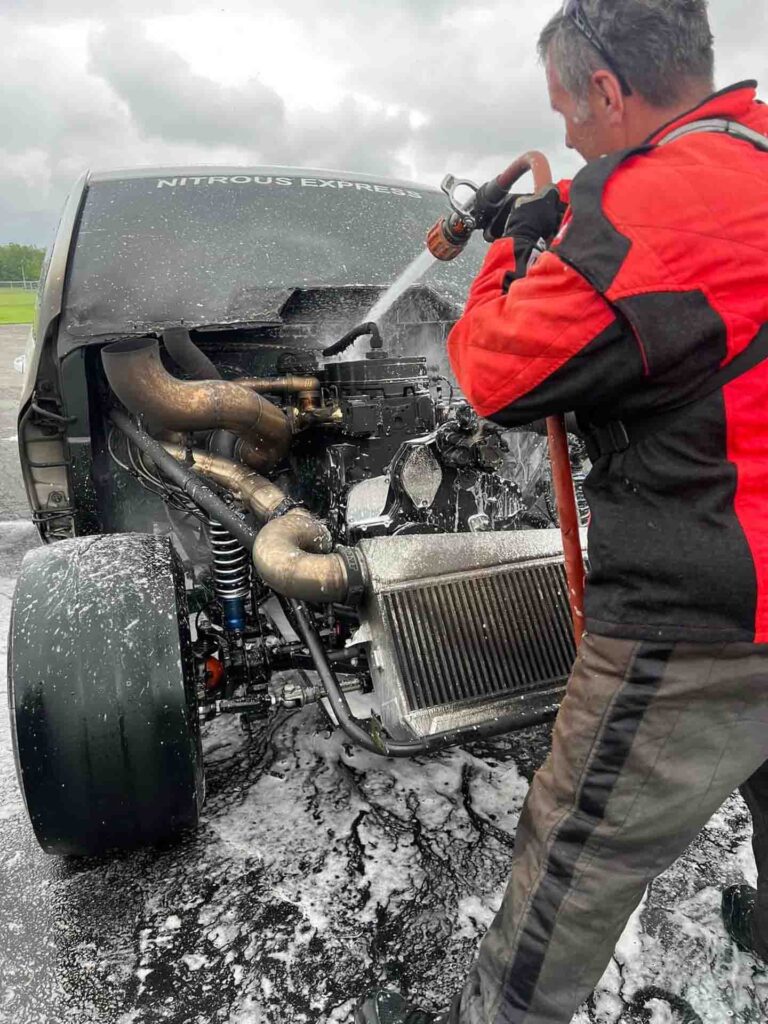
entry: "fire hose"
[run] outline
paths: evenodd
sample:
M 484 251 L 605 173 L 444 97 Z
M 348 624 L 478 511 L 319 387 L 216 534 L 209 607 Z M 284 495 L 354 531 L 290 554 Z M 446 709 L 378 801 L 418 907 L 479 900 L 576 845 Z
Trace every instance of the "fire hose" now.
M 451 213 L 437 222 L 427 235 L 427 247 L 435 258 L 442 261 L 454 260 L 464 250 L 473 232 L 483 225 L 489 215 L 499 211 L 508 199 L 511 187 L 529 171 L 533 174 L 534 188 L 537 193 L 551 185 L 553 180 L 549 161 L 541 152 L 531 151 L 521 156 L 495 179 L 478 189 L 472 182 L 447 176 L 442 186 L 449 198 L 452 209 Z M 576 646 L 580 644 L 584 631 L 584 601 L 585 575 L 580 533 L 580 525 L 564 416 L 554 415 L 547 418 L 547 432 L 554 491 L 563 544 L 566 575 Z M 462 204 L 457 195 L 463 187 L 471 193 L 470 199 Z

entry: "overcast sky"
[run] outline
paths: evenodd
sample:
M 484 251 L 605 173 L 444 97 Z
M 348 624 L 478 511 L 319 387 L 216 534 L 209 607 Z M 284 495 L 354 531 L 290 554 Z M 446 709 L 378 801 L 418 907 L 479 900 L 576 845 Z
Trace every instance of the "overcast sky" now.
M 0 240 L 47 245 L 68 189 L 82 170 L 174 164 L 280 164 L 402 176 L 437 185 L 447 171 L 479 179 L 491 176 L 527 147 L 547 150 L 560 176 L 575 171 L 578 159 L 564 150 L 562 126 L 549 109 L 542 71 L 534 55 L 537 33 L 557 4 L 544 0 L 481 0 L 471 5 L 459 0 L 227 0 L 166 0 L 161 4 L 147 0 L 0 0 L 0 39 L 4 40 L 0 100 Z M 764 80 L 768 97 L 768 3 L 764 0 L 711 0 L 712 16 L 718 40 L 718 85 L 752 77 Z

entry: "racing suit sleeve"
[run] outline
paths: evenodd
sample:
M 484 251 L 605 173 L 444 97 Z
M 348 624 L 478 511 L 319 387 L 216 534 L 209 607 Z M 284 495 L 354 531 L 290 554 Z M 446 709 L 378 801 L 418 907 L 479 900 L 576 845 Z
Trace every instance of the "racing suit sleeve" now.
M 607 408 L 621 395 L 639 384 L 646 373 L 640 347 L 628 326 L 605 299 L 581 275 L 550 250 L 542 255 L 525 276 L 519 277 L 513 239 L 506 238 L 494 243 L 470 292 L 465 312 L 449 336 L 448 353 L 455 375 L 467 399 L 480 415 L 508 427 L 522 425 L 555 413 L 584 412 L 586 416 L 603 406 Z

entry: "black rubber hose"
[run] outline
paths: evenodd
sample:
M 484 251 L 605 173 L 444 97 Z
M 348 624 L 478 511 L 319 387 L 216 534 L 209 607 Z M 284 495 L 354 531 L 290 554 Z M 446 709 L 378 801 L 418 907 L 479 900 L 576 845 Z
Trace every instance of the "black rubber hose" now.
M 371 345 L 372 348 L 382 348 L 383 344 L 383 340 L 378 325 L 373 322 L 369 322 L 360 325 L 354 328 L 346 334 L 338 341 L 329 347 L 323 350 L 322 355 L 325 357 L 330 357 L 342 353 L 361 337 L 370 335 L 372 340 Z
M 517 731 L 553 720 L 557 714 L 557 705 L 522 714 L 502 716 L 491 722 L 461 730 L 455 730 L 409 742 L 392 741 L 382 733 L 372 734 L 361 721 L 354 717 L 344 693 L 328 660 L 327 655 L 304 603 L 297 600 L 291 600 L 290 604 L 302 639 L 309 651 L 340 726 L 349 738 L 357 745 L 373 753 L 398 758 L 405 758 L 437 752 L 448 747 L 473 740 L 485 739 Z
M 162 444 L 151 437 L 142 429 L 122 410 L 113 409 L 110 414 L 111 421 L 129 440 L 147 455 L 162 473 L 185 493 L 190 499 L 224 527 L 250 552 L 253 548 L 258 532 L 249 526 L 212 491 L 193 470 L 178 461 L 166 451 Z
M 181 327 L 171 327 L 163 331 L 163 341 L 166 349 L 178 366 L 198 380 L 222 379 L 219 371 L 213 363 L 192 340 L 188 329 Z

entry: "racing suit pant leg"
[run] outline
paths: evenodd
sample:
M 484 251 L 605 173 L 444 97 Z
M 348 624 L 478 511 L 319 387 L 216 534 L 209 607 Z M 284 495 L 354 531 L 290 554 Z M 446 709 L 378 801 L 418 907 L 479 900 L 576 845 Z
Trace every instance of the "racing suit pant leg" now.
M 716 645 L 640 642 L 590 635 L 584 639 L 555 728 L 551 753 L 532 783 L 518 826 L 510 881 L 501 907 L 482 944 L 460 999 L 458 1024 L 567 1024 L 602 976 L 627 921 L 643 897 L 647 884 L 681 854 L 728 796 L 768 759 L 768 645 L 738 644 Z
M 757 771 L 741 788 L 741 793 L 750 810 L 753 822 L 753 848 L 758 874 L 758 893 L 754 928 L 753 933 L 760 953 L 764 959 L 768 960 L 768 762 L 760 767 Z

